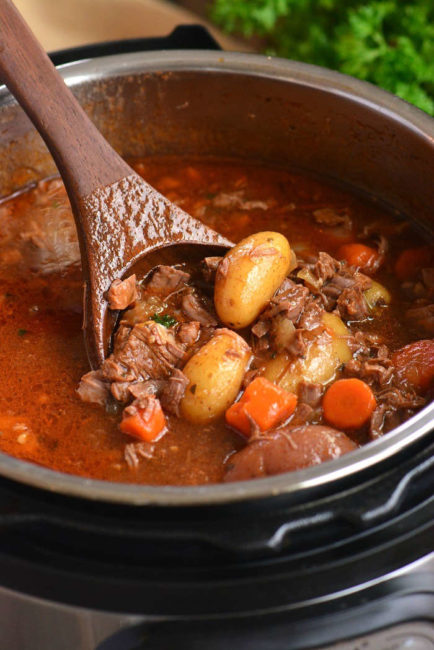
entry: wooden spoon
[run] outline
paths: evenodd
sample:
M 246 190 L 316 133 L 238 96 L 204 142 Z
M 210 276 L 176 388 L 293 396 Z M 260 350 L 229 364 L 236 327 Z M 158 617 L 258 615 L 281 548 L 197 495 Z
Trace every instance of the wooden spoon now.
M 188 260 L 222 254 L 230 242 L 174 205 L 142 179 L 110 146 L 86 115 L 23 19 L 10 0 L 0 0 L 1 29 L 0 34 L 0 77 L 28 115 L 43 138 L 55 161 L 66 187 L 75 219 L 80 247 L 84 282 L 84 306 L 83 327 L 88 356 L 92 367 L 99 367 L 107 354 L 113 321 L 106 318 L 108 305 L 105 296 L 113 280 L 132 272 L 132 266 L 140 260 L 142 269 L 151 268 L 162 261 L 173 264 Z M 163 254 L 147 255 L 155 250 L 170 246 Z

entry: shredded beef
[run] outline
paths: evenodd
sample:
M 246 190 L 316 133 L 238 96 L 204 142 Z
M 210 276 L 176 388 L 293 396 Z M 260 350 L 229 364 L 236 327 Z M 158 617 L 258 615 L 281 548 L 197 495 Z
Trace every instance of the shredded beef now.
M 384 386 L 390 382 L 394 373 L 394 368 L 390 359 L 363 360 L 353 359 L 345 364 L 344 372 L 345 376 L 359 378 L 371 385 Z
M 140 461 L 140 457 L 147 459 L 151 459 L 154 453 L 155 445 L 149 443 L 143 442 L 136 443 L 130 443 L 125 446 L 124 453 L 124 457 L 127 464 L 130 469 L 137 469 Z
M 161 265 L 154 271 L 150 280 L 145 287 L 151 291 L 159 294 L 160 296 L 165 297 L 183 287 L 190 280 L 190 275 L 182 270 L 169 266 Z
M 283 313 L 285 317 L 295 323 L 304 309 L 309 298 L 309 291 L 304 285 L 297 284 L 288 278 L 286 278 L 275 295 L 270 301 L 268 306 L 261 316 L 261 320 L 271 319 L 277 314 Z
M 138 298 L 138 294 L 136 284 L 136 275 L 132 275 L 123 281 L 117 279 L 113 281 L 108 292 L 108 296 L 109 308 L 113 310 L 124 310 L 135 302 Z
M 97 370 L 95 371 L 90 371 L 81 378 L 80 383 L 77 389 L 77 392 L 82 401 L 97 404 L 104 406 L 109 395 L 109 384 L 105 381 L 101 370 Z
M 205 309 L 196 295 L 191 291 L 183 295 L 182 300 L 182 309 L 187 318 L 198 322 L 204 326 L 216 326 L 217 322 L 213 316 Z
M 358 378 L 370 385 L 374 393 L 377 403 L 377 407 L 371 417 L 369 424 L 369 434 L 372 439 L 379 437 L 405 420 L 418 408 L 425 403 L 425 399 L 416 394 L 415 390 L 410 386 L 403 385 L 390 357 L 390 353 L 387 347 L 378 336 L 362 332 L 358 332 L 348 341 L 355 357 L 344 365 L 343 376 Z
M 162 406 L 164 410 L 179 417 L 179 404 L 183 397 L 189 381 L 180 369 L 175 369 L 173 373 L 165 383 L 159 397 Z

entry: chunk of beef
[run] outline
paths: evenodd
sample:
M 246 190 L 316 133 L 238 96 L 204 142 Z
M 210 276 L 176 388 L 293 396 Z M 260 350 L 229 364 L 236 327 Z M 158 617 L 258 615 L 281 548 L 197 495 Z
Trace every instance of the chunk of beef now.
M 182 300 L 182 311 L 188 318 L 199 323 L 204 326 L 217 326 L 217 322 L 213 316 L 206 310 L 194 292 L 190 291 L 183 295 Z
M 330 226 L 335 226 L 342 225 L 346 229 L 351 229 L 352 225 L 351 218 L 346 210 L 338 210 L 331 208 L 321 208 L 313 211 L 313 215 L 316 223 L 323 225 Z
M 339 271 L 341 267 L 340 263 L 327 253 L 323 252 L 319 252 L 317 261 L 313 268 L 313 271 L 316 276 L 321 282 L 322 285 L 328 280 L 332 278 Z
M 154 395 L 146 394 L 139 397 L 123 410 L 123 419 L 140 414 L 140 416 L 145 421 L 151 421 L 156 410 L 160 410 L 160 403 L 158 397 L 157 399 Z M 167 429 L 164 429 L 159 435 L 160 438 Z
M 296 470 L 311 466 L 336 458 L 357 448 L 356 444 L 347 436 L 341 432 L 326 426 L 314 425 L 304 425 L 294 427 L 290 426 L 266 433 L 261 437 L 257 437 L 243 449 L 230 457 L 227 462 L 224 481 L 229 482 L 259 478 Z
M 77 392 L 82 401 L 97 404 L 104 406 L 109 395 L 109 384 L 105 381 L 101 370 L 97 370 L 95 371 L 90 371 L 81 378 L 80 383 L 77 389 Z
M 269 333 L 270 327 L 270 322 L 262 320 L 260 320 L 252 326 L 251 331 L 256 337 L 260 338 L 264 336 Z
M 166 380 L 162 379 L 149 379 L 149 380 L 137 382 L 130 383 L 128 389 L 129 395 L 136 399 L 140 400 L 142 398 L 152 395 L 156 396 L 160 393 L 164 386 Z
M 360 321 L 366 319 L 369 315 L 369 308 L 360 286 L 355 284 L 355 285 L 343 291 L 337 300 L 337 306 L 340 316 L 344 319 L 352 321 Z
M 313 300 L 305 304 L 305 308 L 300 318 L 298 323 L 298 327 L 302 328 L 309 331 L 317 328 L 322 326 L 322 317 L 324 313 L 324 310 L 316 300 Z
M 299 403 L 303 403 L 315 408 L 320 405 L 323 392 L 323 387 L 321 384 L 302 381 L 298 387 L 298 393 Z
M 304 330 L 296 329 L 293 337 L 289 343 L 288 342 L 285 349 L 293 356 L 303 358 L 305 355 L 308 344 L 309 344 L 304 335 Z
M 283 313 L 288 319 L 295 323 L 300 316 L 310 298 L 309 297 L 309 290 L 304 286 L 296 283 L 287 277 L 278 290 L 261 316 L 261 320 L 271 319 L 277 314 Z
M 205 281 L 211 284 L 215 284 L 215 278 L 218 267 L 223 258 L 217 256 L 215 257 L 207 257 L 202 261 L 201 266 L 201 271 Z
M 190 275 L 182 270 L 170 266 L 160 265 L 153 273 L 150 280 L 146 285 L 146 289 L 154 293 L 158 294 L 162 297 L 166 297 L 170 294 L 182 288 L 190 280 Z
M 314 418 L 316 413 L 315 409 L 310 405 L 305 403 L 299 402 L 291 419 L 291 426 L 302 426 L 310 424 Z
M 169 376 L 175 367 L 184 357 L 185 349 L 175 341 L 173 334 L 165 327 L 153 321 L 147 322 L 135 325 L 131 330 L 128 339 L 122 341 L 122 345 L 116 345 L 112 355 L 103 362 L 102 369 L 103 377 L 108 381 L 125 381 L 129 382 L 150 379 L 161 379 Z
M 221 192 L 212 199 L 212 203 L 214 207 L 226 209 L 229 208 L 238 208 L 244 210 L 252 210 L 254 209 L 267 210 L 274 201 L 270 199 L 269 201 L 253 200 L 249 200 L 244 197 L 244 190 L 237 190 L 230 193 Z
M 111 383 L 110 388 L 111 393 L 114 398 L 118 401 L 123 403 L 128 402 L 131 398 L 131 394 L 129 389 L 132 383 L 124 381 L 116 381 Z
M 184 394 L 189 381 L 180 369 L 175 369 L 167 381 L 164 382 L 163 388 L 160 394 L 160 401 L 162 406 L 165 411 L 173 414 L 179 417 L 179 406 Z
M 200 332 L 200 323 L 196 321 L 192 321 L 187 323 L 182 323 L 178 329 L 177 336 L 181 342 L 189 346 L 193 345 L 198 339 Z
M 136 275 L 132 275 L 123 281 L 117 279 L 113 281 L 108 292 L 108 296 L 109 308 L 113 310 L 124 310 L 136 301 L 138 297 L 138 294 L 136 284 Z

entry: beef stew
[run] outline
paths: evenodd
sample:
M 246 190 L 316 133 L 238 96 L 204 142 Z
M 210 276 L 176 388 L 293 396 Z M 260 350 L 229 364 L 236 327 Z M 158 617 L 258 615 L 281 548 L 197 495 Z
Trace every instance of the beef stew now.
M 241 310 L 242 292 L 236 293 L 232 312 L 223 306 L 228 283 L 240 281 L 240 259 L 231 277 L 232 251 L 222 259 L 205 259 L 200 267 L 187 261 L 182 268 L 160 266 L 145 278 L 132 278 L 112 284 L 108 297 L 110 307 L 123 311 L 112 354 L 99 370 L 89 374 L 81 336 L 81 285 L 78 248 L 66 195 L 59 179 L 50 179 L 1 205 L 0 276 L 2 303 L 0 368 L 5 379 L 0 396 L 0 448 L 5 452 L 61 471 L 108 480 L 156 484 L 190 485 L 253 478 L 296 469 L 336 457 L 386 433 L 429 401 L 433 375 L 433 251 L 406 221 L 339 188 L 294 172 L 226 161 L 136 160 L 135 168 L 169 199 L 234 241 L 247 240 L 249 261 L 255 261 L 257 292 L 253 284 Z M 214 359 L 214 389 L 203 413 L 200 384 L 208 358 Z M 358 404 L 358 420 L 344 420 L 351 408 L 332 408 L 346 400 Z M 254 307 L 244 321 L 236 321 L 246 307 Z M 210 392 L 205 384 L 202 397 Z

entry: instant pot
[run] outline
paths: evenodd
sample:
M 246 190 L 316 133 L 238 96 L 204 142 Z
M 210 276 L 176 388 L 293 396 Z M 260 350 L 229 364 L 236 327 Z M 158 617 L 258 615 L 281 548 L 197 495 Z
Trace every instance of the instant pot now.
M 385 437 L 333 462 L 276 477 L 240 483 L 191 487 L 156 487 L 108 483 L 66 475 L 0 454 L 0 649 L 17 650 L 236 650 L 426 650 L 434 648 L 434 435 L 434 405 L 430 405 Z M 221 52 L 202 28 L 179 28 L 167 39 L 106 44 L 57 54 L 63 76 L 100 130 L 123 156 L 171 154 L 235 157 L 294 167 L 337 181 L 410 218 L 430 238 L 433 228 L 434 121 L 417 109 L 373 86 L 318 67 L 260 56 Z M 0 189 L 3 196 L 56 171 L 39 136 L 4 87 L 0 91 Z

